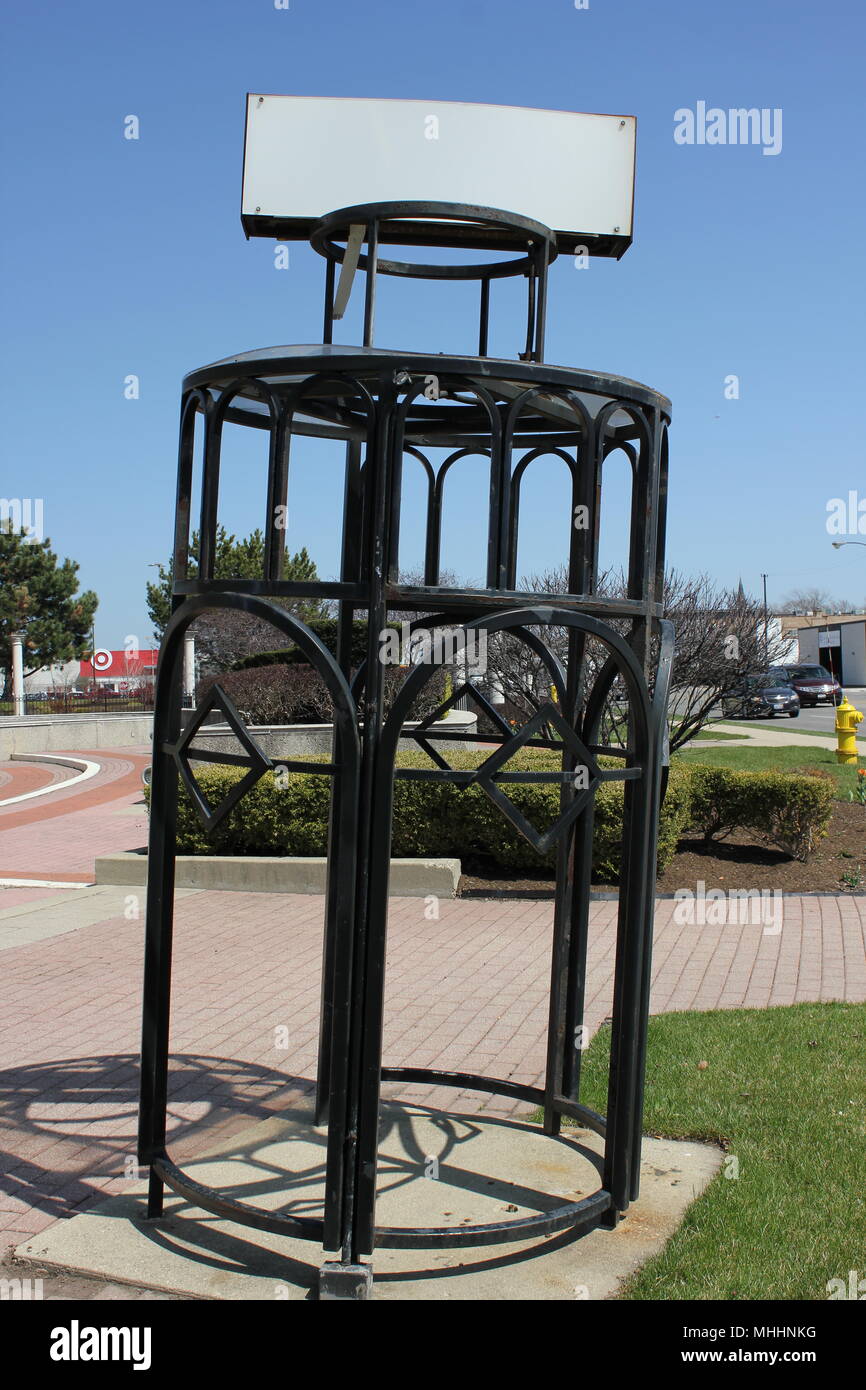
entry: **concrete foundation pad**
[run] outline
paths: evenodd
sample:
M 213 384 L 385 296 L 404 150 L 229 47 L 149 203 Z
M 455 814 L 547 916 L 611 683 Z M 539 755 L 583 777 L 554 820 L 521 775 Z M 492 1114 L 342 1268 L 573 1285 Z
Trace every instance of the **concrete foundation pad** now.
M 561 1138 L 549 1138 L 529 1122 L 448 1113 L 396 1102 L 382 1107 L 377 1224 L 406 1227 L 452 1226 L 514 1220 L 589 1196 L 601 1186 L 601 1139 L 586 1130 L 568 1129 Z M 363 1263 L 373 1265 L 373 1298 L 379 1300 L 597 1300 L 614 1296 L 622 1280 L 665 1244 L 689 1206 L 721 1168 L 721 1150 L 707 1144 L 645 1139 L 641 1196 L 615 1229 L 495 1245 L 432 1250 L 377 1250 Z M 145 1183 L 131 1183 L 129 1193 L 57 1224 L 18 1248 L 15 1256 L 29 1262 L 193 1298 L 268 1301 L 316 1299 L 320 1270 L 335 1254 L 325 1255 L 318 1244 L 263 1232 L 219 1219 L 167 1191 L 164 1217 L 149 1222 L 145 1216 Z M 181 1166 L 189 1177 L 257 1207 L 313 1217 L 321 1215 L 326 1131 L 313 1127 L 310 1110 L 299 1108 L 256 1124 Z
M 176 884 L 187 888 L 249 892 L 253 891 L 320 895 L 325 893 L 327 860 L 322 857 L 233 856 L 181 855 L 176 858 Z M 425 859 L 391 859 L 390 892 L 391 896 L 452 898 L 456 896 L 461 874 L 461 860 L 449 858 Z M 98 885 L 145 886 L 147 878 L 147 855 L 143 852 L 130 851 L 101 856 L 95 860 L 95 878 Z

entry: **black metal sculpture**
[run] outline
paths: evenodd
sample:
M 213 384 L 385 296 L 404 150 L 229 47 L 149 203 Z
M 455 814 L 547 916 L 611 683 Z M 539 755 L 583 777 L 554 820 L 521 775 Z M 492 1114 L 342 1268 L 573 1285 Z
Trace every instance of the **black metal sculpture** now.
M 148 895 L 139 1153 L 150 1172 L 148 1215 L 160 1215 L 165 1185 L 223 1219 L 320 1243 L 341 1258 L 326 1267 L 328 1284 L 363 1297 L 370 1273 L 359 1261 L 376 1247 L 476 1246 L 615 1224 L 638 1191 L 657 823 L 665 749 L 665 712 L 673 640 L 661 614 L 669 403 L 634 381 L 542 364 L 547 270 L 557 251 L 555 234 L 535 222 L 496 210 L 429 204 L 392 204 L 346 209 L 324 218 L 310 240 L 327 259 L 324 345 L 250 352 L 194 372 L 183 382 L 176 517 L 173 613 L 164 638 L 156 687 Z M 319 673 L 334 705 L 334 736 L 331 763 L 282 760 L 289 768 L 329 775 L 332 791 L 316 1119 L 329 1127 L 322 1219 L 269 1212 L 202 1187 L 174 1164 L 165 1147 L 176 806 L 181 778 L 210 830 L 272 764 L 219 686 L 182 731 L 181 686 L 183 635 L 196 617 L 213 608 L 239 609 L 273 624 Z M 543 1089 L 478 1075 L 382 1065 L 383 1002 L 393 786 L 395 778 L 441 778 L 481 788 L 537 850 L 556 848 L 557 870 L 546 1074 Z M 447 1085 L 507 1096 L 544 1107 L 544 1133 L 557 1134 L 564 1115 L 605 1136 L 602 1187 L 592 1195 L 528 1218 L 458 1228 L 377 1228 L 375 1217 L 378 1119 L 381 1081 Z M 393 611 L 416 613 L 421 629 L 456 625 L 465 633 L 505 634 L 528 645 L 547 672 L 553 697 L 515 732 L 478 680 L 454 692 L 436 714 L 468 694 L 486 717 L 491 754 L 474 769 L 452 768 L 437 746 L 432 716 L 407 732 L 413 703 L 438 669 L 432 655 L 411 668 L 387 715 L 379 640 Z M 583 1017 L 595 793 L 604 780 L 623 781 L 624 815 L 607 1117 L 580 1103 L 580 1051 L 573 1043 Z M 290 444 L 298 434 L 345 441 L 341 577 L 337 582 L 297 583 L 281 578 Z M 377 273 L 480 280 L 479 351 L 476 357 L 382 351 L 372 345 Z M 264 574 L 256 581 L 213 579 L 222 426 L 228 421 L 269 434 Z M 557 456 L 570 469 L 573 509 L 587 524 L 560 523 L 568 533 L 568 593 L 545 595 L 516 589 L 520 489 L 528 464 L 545 453 Z M 452 465 L 471 453 L 490 460 L 486 584 L 472 589 L 440 584 L 440 534 L 444 487 Z M 614 448 L 627 454 L 633 480 L 627 596 L 616 600 L 596 592 L 602 466 Z M 366 228 L 364 346 L 347 349 L 331 344 L 335 268 L 351 226 Z M 487 356 L 490 281 L 510 273 L 528 281 L 527 340 L 518 362 Z M 402 474 L 407 461 L 423 470 L 427 489 L 424 583 L 401 584 L 398 569 Z M 519 248 L 517 259 L 484 266 L 417 265 L 381 259 L 381 243 L 456 245 L 448 231 L 460 223 L 459 244 L 482 247 Z M 544 832 L 531 827 L 507 795 L 508 782 L 556 782 L 562 813 Z M 328 598 L 339 613 L 336 656 L 275 598 Z M 198 789 L 192 762 L 209 758 L 249 768 L 229 799 L 213 808 Z M 195 418 L 205 423 L 198 573 L 187 577 Z M 244 750 L 229 756 L 194 749 L 197 730 L 211 707 L 220 707 Z M 560 771 L 509 772 L 508 761 L 521 746 L 558 751 Z M 617 691 L 627 730 L 621 743 L 604 743 L 602 721 L 612 693 Z M 430 768 L 395 767 L 398 739 L 409 736 L 430 753 Z M 353 673 L 350 656 L 353 621 L 360 611 L 367 619 L 367 660 Z M 567 633 L 567 660 L 562 664 L 543 637 L 552 626 Z M 437 469 L 424 451 L 448 450 Z

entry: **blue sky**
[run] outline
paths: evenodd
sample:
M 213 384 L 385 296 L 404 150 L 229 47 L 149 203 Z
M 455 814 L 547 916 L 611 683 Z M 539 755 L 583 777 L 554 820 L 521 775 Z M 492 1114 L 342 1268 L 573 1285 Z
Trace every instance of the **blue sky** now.
M 245 92 L 460 100 L 630 114 L 638 117 L 635 242 L 620 263 L 594 260 L 584 272 L 563 256 L 553 267 L 546 360 L 637 378 L 674 401 L 668 559 L 680 568 L 758 591 L 766 570 L 771 601 L 798 587 L 819 587 L 858 604 L 866 598 L 866 549 L 832 550 L 825 523 L 828 500 L 866 487 L 862 421 L 864 280 L 860 249 L 866 240 L 862 110 L 864 10 L 855 0 L 732 0 L 714 7 L 681 0 L 592 0 L 585 11 L 568 0 L 437 0 L 437 4 L 295 0 L 279 11 L 270 0 L 162 0 L 131 6 L 82 1 L 68 6 L 18 6 L 6 12 L 1 161 L 8 194 L 3 229 L 2 495 L 44 499 L 44 529 L 58 552 L 80 561 L 82 585 L 98 591 L 97 643 L 117 648 L 129 633 L 149 641 L 143 586 L 170 551 L 179 391 L 184 372 L 237 351 L 320 338 L 323 262 L 304 244 L 292 244 L 288 271 L 275 270 L 272 242 L 245 240 L 238 222 Z M 375 340 L 382 346 L 472 350 L 475 295 L 384 282 Z M 782 108 L 783 150 L 770 158 L 757 146 L 681 146 L 673 140 L 675 110 L 701 102 L 720 107 Z M 335 572 L 338 545 L 313 451 L 300 458 L 288 539 L 292 549 L 305 543 L 325 576 Z M 544 569 L 552 560 L 550 517 L 560 512 L 561 482 L 552 465 L 526 503 L 522 570 Z M 483 482 L 468 470 L 448 523 L 444 560 L 469 578 L 476 571 L 472 503 Z M 493 349 L 512 356 L 517 347 L 516 306 L 505 291 Z M 262 510 L 234 483 L 232 530 L 249 531 Z M 140 119 L 140 140 L 123 139 L 123 120 L 132 113 Z M 124 399 L 124 377 L 140 377 L 140 399 Z M 739 376 L 740 399 L 725 400 L 725 377 Z

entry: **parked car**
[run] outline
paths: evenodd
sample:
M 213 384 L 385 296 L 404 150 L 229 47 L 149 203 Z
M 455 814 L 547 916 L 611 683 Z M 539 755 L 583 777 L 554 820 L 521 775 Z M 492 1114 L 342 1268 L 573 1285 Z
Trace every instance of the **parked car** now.
M 757 673 L 745 678 L 741 684 L 722 698 L 722 710 L 724 718 L 739 717 L 745 718 L 774 717 L 778 714 L 796 718 L 800 711 L 800 699 L 792 685 L 780 679 L 778 672 Z
M 838 705 L 842 702 L 844 695 L 839 683 L 832 674 L 822 666 L 800 664 L 781 667 L 779 674 L 783 673 L 788 682 L 797 692 L 802 706 L 809 707 L 822 703 Z

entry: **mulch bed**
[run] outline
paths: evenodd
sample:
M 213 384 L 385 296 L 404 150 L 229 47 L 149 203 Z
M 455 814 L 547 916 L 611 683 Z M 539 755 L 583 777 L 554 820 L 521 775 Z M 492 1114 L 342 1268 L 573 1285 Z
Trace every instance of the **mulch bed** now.
M 664 874 L 657 880 L 657 892 L 670 895 L 680 888 L 693 888 L 700 879 L 708 888 L 737 889 L 774 889 L 788 893 L 840 892 L 853 890 L 842 882 L 842 873 L 862 870 L 863 879 L 854 891 L 866 892 L 866 807 L 848 802 L 835 802 L 828 833 L 804 864 L 771 845 L 756 843 L 755 832 L 739 831 L 706 847 L 699 837 L 684 838 Z M 553 895 L 554 877 L 551 871 L 534 876 L 508 871 L 483 860 L 466 859 L 459 892 L 464 896 L 509 896 L 548 897 Z M 616 891 L 609 885 L 594 884 L 592 889 L 609 894 Z

